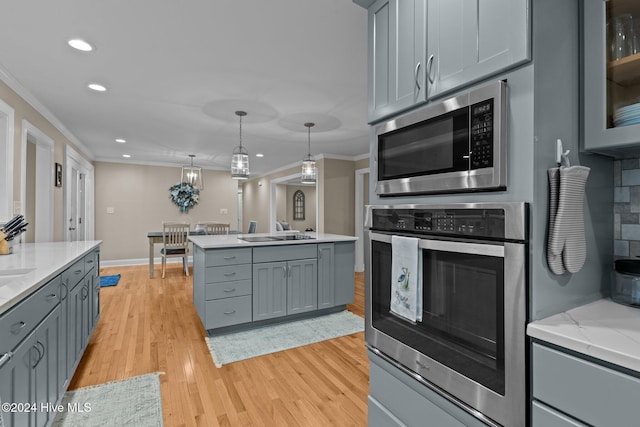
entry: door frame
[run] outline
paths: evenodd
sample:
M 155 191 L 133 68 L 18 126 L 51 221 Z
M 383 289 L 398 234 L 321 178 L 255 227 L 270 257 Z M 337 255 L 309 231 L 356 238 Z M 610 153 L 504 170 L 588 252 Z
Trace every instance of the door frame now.
M 10 220 L 14 214 L 13 203 L 14 205 L 13 194 L 14 160 L 14 136 L 15 110 L 4 101 L 0 100 L 0 153 L 4 154 L 5 158 L 4 162 L 0 163 L 0 223 L 4 223 Z
M 70 192 L 72 188 L 68 185 L 71 181 L 72 165 L 79 171 L 84 174 L 85 180 L 85 204 L 84 221 L 83 225 L 85 229 L 84 234 L 86 240 L 94 240 L 95 228 L 94 217 L 95 219 L 94 194 L 95 190 L 94 185 L 94 166 L 71 147 L 67 145 L 65 147 L 65 182 L 68 184 L 64 186 L 64 212 L 62 224 L 65 241 L 71 241 L 71 234 L 68 228 L 68 216 L 71 211 L 71 202 L 72 198 Z
M 35 208 L 35 242 L 49 242 L 53 241 L 53 227 L 54 209 L 53 186 L 54 165 L 53 158 L 54 140 L 24 118 L 22 121 L 21 144 L 21 157 L 22 161 L 21 168 L 21 213 L 25 213 L 26 194 L 27 144 L 30 139 L 36 145 L 36 169 L 35 173 L 36 187 L 36 198 L 38 201 Z
M 355 170 L 355 233 L 357 238 L 356 243 L 356 259 L 355 272 L 363 272 L 365 267 L 364 254 L 364 220 L 363 216 L 364 212 L 364 174 L 370 174 L 370 168 L 364 168 Z

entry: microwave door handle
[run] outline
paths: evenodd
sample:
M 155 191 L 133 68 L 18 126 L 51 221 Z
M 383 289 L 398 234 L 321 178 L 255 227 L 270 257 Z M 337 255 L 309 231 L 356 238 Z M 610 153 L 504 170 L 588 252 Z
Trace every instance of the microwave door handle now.
M 429 240 L 421 239 L 419 242 L 419 248 L 423 249 L 443 251 L 476 255 L 480 255 L 504 258 L 504 246 L 500 245 L 494 245 L 451 241 Z

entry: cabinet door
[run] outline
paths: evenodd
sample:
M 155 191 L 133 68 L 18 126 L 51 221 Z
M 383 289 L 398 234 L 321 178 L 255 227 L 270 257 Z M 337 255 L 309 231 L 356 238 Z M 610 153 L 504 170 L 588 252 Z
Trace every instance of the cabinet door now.
M 636 23 L 635 32 L 640 31 L 637 25 L 637 18 L 640 14 L 640 3 L 633 0 L 584 0 L 583 87 L 584 100 L 583 105 L 584 149 L 607 154 L 619 155 L 620 150 L 630 146 L 636 147 L 640 141 L 640 104 L 638 100 L 640 93 L 640 40 L 633 38 L 633 22 Z
M 318 309 L 330 308 L 335 305 L 334 254 L 334 244 L 332 243 L 318 244 Z
M 91 280 L 91 294 L 90 292 L 91 300 L 91 314 L 90 331 L 89 336 L 95 328 L 100 317 L 100 285 L 99 276 L 92 275 Z
M 59 341 L 58 348 L 58 360 L 59 390 L 60 395 L 63 395 L 68 385 L 67 380 L 70 380 L 69 376 L 68 365 L 69 332 L 68 331 L 71 325 L 69 317 L 69 304 L 70 298 L 68 282 L 63 275 L 63 280 L 61 284 L 60 291 L 61 300 L 60 305 L 60 318 L 58 334 Z
M 287 285 L 287 262 L 273 262 L 271 263 L 261 263 L 253 265 L 253 321 L 256 321 L 279 317 L 286 315 L 287 301 L 287 295 L 286 291 Z
M 91 295 L 92 281 L 92 277 L 89 275 L 84 278 L 80 295 L 81 301 L 81 345 L 80 356 L 84 352 L 92 331 L 92 319 L 91 310 L 92 300 Z
M 342 305 L 354 303 L 355 282 L 355 242 L 338 242 L 334 244 L 334 269 L 335 291 L 335 305 Z
M 429 97 L 435 97 L 489 77 L 530 59 L 530 31 L 529 0 L 492 0 L 479 2 L 464 0 L 428 0 L 428 61 Z
M 426 100 L 425 70 L 426 44 L 426 0 L 378 0 L 369 9 L 369 121 L 373 122 Z
M 26 403 L 32 401 L 33 376 L 34 372 L 33 368 L 38 361 L 39 357 L 35 344 L 36 342 L 35 333 L 31 333 L 13 352 L 11 358 L 0 367 L 0 395 L 2 402 L 13 403 Z M 19 412 L 2 412 L 4 425 L 8 427 L 27 426 L 33 425 L 34 418 L 30 412 L 24 411 Z
M 40 409 L 41 404 L 55 404 L 62 397 L 59 388 L 59 384 L 64 381 L 59 379 L 58 362 L 58 348 L 59 342 L 58 331 L 60 327 L 61 319 L 61 312 L 59 306 L 37 327 L 35 334 L 35 345 L 38 356 L 38 360 L 33 367 L 33 382 L 32 393 L 30 402 L 35 402 Z M 34 425 L 38 427 L 45 426 L 55 414 L 50 411 L 44 411 L 38 410 L 34 412 L 35 421 Z
M 318 288 L 317 259 L 312 259 L 289 261 L 287 268 L 288 272 L 287 289 L 287 314 L 294 314 L 316 310 L 318 305 Z
M 73 288 L 69 294 L 69 301 L 67 317 L 68 326 L 67 337 L 67 381 L 70 381 L 70 377 L 74 371 L 78 363 L 83 350 L 83 298 L 82 298 L 85 281 L 84 278 L 80 283 Z

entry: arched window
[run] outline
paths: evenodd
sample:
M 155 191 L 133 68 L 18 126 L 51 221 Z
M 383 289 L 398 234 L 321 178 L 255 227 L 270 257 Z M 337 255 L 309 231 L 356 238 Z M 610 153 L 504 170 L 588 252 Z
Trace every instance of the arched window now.
M 293 220 L 305 220 L 305 194 L 300 190 L 296 190 L 293 196 Z

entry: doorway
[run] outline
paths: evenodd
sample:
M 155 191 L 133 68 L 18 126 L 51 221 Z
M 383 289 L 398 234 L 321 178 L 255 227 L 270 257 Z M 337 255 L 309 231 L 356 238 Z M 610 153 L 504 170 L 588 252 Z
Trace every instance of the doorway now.
M 24 242 L 48 242 L 53 241 L 53 176 L 54 172 L 53 157 L 54 140 L 26 120 L 22 120 L 21 155 L 22 162 L 21 197 L 23 204 L 21 211 L 29 224 Z
M 307 204 L 311 210 L 310 215 L 314 215 L 311 224 L 315 224 L 314 231 L 318 231 L 318 199 L 317 184 L 313 185 L 305 185 L 301 184 L 301 173 L 295 174 L 274 179 L 270 181 L 270 220 L 269 231 L 273 234 L 276 230 L 276 221 L 283 219 L 293 225 L 293 208 L 287 208 L 288 204 L 292 199 L 288 196 L 287 185 L 303 186 L 308 188 L 312 188 L 315 190 L 311 200 L 307 200 Z M 300 231 L 304 231 L 308 227 L 304 227 Z M 288 219 L 291 215 L 291 220 Z
M 71 147 L 67 146 L 65 160 L 65 181 L 64 190 L 65 205 L 64 226 L 65 240 L 70 241 L 93 240 L 94 231 L 93 216 L 93 182 L 94 170 L 93 166 L 75 151 Z
M 13 193 L 14 131 L 14 109 L 4 102 L 0 100 L 0 153 L 4 154 L 4 160 L 0 162 L 0 224 L 5 223 L 11 219 L 13 215 Z

